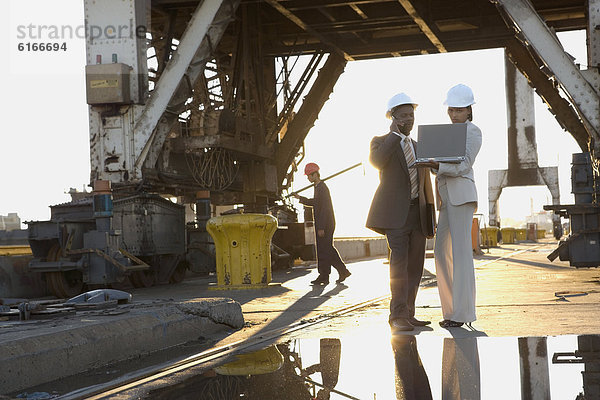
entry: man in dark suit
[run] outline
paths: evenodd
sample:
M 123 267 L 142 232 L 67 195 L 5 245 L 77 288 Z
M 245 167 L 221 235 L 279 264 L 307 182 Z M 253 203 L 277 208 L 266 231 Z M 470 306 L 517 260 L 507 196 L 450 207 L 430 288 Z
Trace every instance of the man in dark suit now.
M 333 236 L 335 228 L 335 217 L 331 198 L 329 190 L 326 184 L 320 179 L 319 166 L 314 163 L 308 163 L 305 167 L 305 174 L 310 182 L 314 184 L 314 198 L 308 198 L 294 194 L 294 197 L 298 198 L 303 205 L 312 206 L 315 226 L 318 268 L 319 276 L 310 283 L 314 285 L 328 285 L 332 265 L 338 271 L 339 277 L 335 283 L 341 283 L 352 274 L 346 267 L 333 243 Z
M 389 100 L 386 116 L 392 120 L 389 134 L 371 139 L 369 159 L 372 165 L 379 170 L 380 183 L 373 198 L 366 224 L 366 227 L 386 236 L 390 252 L 390 281 L 391 297 L 389 322 L 393 331 L 411 331 L 416 326 L 428 325 L 430 321 L 415 320 L 415 301 L 423 270 L 425 254 L 426 237 L 433 237 L 435 224 L 434 201 L 429 168 L 417 168 L 411 165 L 416 157 L 416 142 L 409 137 L 414 123 L 414 109 L 418 106 L 404 93 L 399 93 Z

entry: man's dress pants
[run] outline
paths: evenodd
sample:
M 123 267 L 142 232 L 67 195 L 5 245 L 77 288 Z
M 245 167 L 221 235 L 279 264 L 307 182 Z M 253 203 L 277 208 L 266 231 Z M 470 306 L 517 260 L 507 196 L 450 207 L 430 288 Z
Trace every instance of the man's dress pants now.
M 415 301 L 420 282 L 422 276 L 425 253 L 426 238 L 421 229 L 419 209 L 419 204 L 413 204 L 410 208 L 407 220 L 401 229 L 386 230 L 386 236 L 390 250 L 390 283 L 391 297 L 389 322 L 397 319 L 414 317 L 415 311 Z

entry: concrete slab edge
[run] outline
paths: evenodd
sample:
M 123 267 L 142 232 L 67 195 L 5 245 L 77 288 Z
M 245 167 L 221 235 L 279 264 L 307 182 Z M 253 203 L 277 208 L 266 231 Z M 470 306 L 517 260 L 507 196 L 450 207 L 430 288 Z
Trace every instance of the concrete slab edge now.
M 108 320 L 105 316 L 91 317 L 85 326 L 53 332 L 3 343 L 0 348 L 0 394 L 11 393 L 109 364 L 130 359 L 204 337 L 233 328 L 238 329 L 242 327 L 244 322 L 240 304 L 231 299 L 202 299 L 183 303 L 171 304 L 164 307 L 154 308 Z

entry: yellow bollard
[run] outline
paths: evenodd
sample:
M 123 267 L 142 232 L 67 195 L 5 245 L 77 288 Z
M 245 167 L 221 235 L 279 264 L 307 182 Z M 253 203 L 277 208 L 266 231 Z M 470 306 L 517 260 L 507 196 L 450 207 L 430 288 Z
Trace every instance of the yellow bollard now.
M 259 288 L 268 286 L 271 280 L 271 239 L 277 228 L 277 221 L 274 216 L 262 214 L 235 214 L 215 217 L 208 220 L 206 228 L 209 233 L 214 239 L 216 251 L 216 262 L 217 286 L 213 289 L 234 289 Z
M 502 238 L 502 242 L 505 244 L 512 244 L 516 243 L 516 232 L 515 228 L 507 227 L 501 229 Z
M 497 236 L 498 228 L 496 227 L 489 227 L 481 229 L 482 239 L 482 247 L 496 247 L 498 246 L 497 241 Z
M 516 229 L 516 240 L 519 241 L 523 241 L 527 240 L 527 229 L 522 229 Z
M 249 353 L 237 355 L 235 360 L 226 364 L 216 367 L 215 370 L 219 375 L 240 376 L 251 376 L 272 373 L 279 370 L 284 364 L 284 357 L 274 344 L 265 349 Z
M 546 232 L 546 230 L 542 229 L 538 229 L 537 232 L 537 239 L 541 239 L 545 238 Z

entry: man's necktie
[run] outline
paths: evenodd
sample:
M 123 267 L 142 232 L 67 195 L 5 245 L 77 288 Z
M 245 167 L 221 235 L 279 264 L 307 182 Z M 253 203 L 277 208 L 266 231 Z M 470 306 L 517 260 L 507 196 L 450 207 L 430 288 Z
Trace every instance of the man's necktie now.
M 403 149 L 409 172 L 410 179 L 411 183 L 411 199 L 417 198 L 418 194 L 418 174 L 416 166 L 411 166 L 415 161 L 415 157 L 413 153 L 412 147 L 410 143 L 410 140 L 407 136 L 403 141 Z

